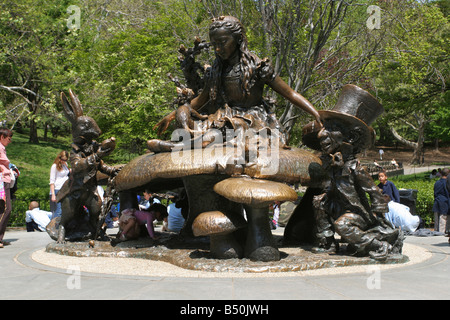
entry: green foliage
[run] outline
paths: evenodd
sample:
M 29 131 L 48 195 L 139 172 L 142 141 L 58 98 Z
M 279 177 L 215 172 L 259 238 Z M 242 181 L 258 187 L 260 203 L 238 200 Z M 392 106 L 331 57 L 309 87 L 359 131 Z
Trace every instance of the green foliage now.
M 420 4 L 416 1 L 399 1 L 397 6 L 385 8 L 386 16 L 397 16 L 396 22 L 392 26 L 384 41 L 382 50 L 372 61 L 367 70 L 367 74 L 373 77 L 378 96 L 383 104 L 386 112 L 380 121 L 384 127 L 394 124 L 397 131 L 406 139 L 412 141 L 418 141 L 419 121 L 425 122 L 427 129 L 427 137 L 431 141 L 437 137 L 448 142 L 448 125 L 449 97 L 447 91 L 447 85 L 449 74 L 448 54 L 449 50 L 448 36 L 450 31 L 450 23 L 436 3 Z M 442 116 L 442 121 L 438 121 Z
M 438 139 L 445 143 L 446 142 L 450 142 L 450 92 L 446 91 L 431 107 L 434 111 L 431 117 L 429 128 L 427 135 L 436 139 Z

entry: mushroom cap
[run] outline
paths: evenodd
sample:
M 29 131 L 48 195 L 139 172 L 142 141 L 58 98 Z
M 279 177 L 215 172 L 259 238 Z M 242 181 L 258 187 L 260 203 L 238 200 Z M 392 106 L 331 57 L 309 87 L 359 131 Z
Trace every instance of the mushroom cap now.
M 214 186 L 214 191 L 224 197 L 231 201 L 248 205 L 261 205 L 270 203 L 274 201 L 295 201 L 298 197 L 297 193 L 289 186 L 283 183 L 266 180 L 253 179 L 246 177 L 236 177 L 223 180 Z
M 199 214 L 194 221 L 192 225 L 193 232 L 194 236 L 223 235 L 228 234 L 241 228 L 245 226 L 245 222 L 243 216 L 241 221 L 235 221 L 234 223 L 223 213 L 219 211 L 210 211 Z
M 157 186 L 164 181 L 179 180 L 184 177 L 202 174 L 219 174 L 232 175 L 226 169 L 231 155 L 223 151 L 222 148 L 205 148 L 199 149 L 185 150 L 154 154 L 150 153 L 137 157 L 124 166 L 115 178 L 116 191 L 121 191 L 139 188 L 149 184 Z M 275 156 L 277 161 L 268 161 L 272 158 L 259 157 L 251 164 L 246 163 L 242 166 L 236 166 L 236 170 L 242 170 L 234 173 L 243 174 L 255 178 L 264 179 L 289 183 L 300 183 L 305 186 L 316 180 L 312 176 L 311 167 L 321 167 L 321 161 L 319 157 L 308 151 L 296 148 L 290 149 L 277 149 Z M 276 164 L 276 171 L 269 169 L 274 163 Z

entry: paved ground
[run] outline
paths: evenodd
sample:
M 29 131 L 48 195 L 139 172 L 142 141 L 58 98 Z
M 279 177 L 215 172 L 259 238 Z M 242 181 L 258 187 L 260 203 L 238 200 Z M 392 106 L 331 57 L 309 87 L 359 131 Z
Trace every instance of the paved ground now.
M 338 299 L 450 299 L 450 267 L 448 238 L 443 236 L 425 237 L 408 236 L 404 244 L 415 261 L 401 266 L 365 266 L 357 268 L 334 268 L 316 273 L 312 272 L 299 272 L 295 274 L 284 275 L 279 273 L 271 275 L 214 274 L 196 271 L 195 275 L 181 273 L 164 263 L 158 265 L 153 275 L 141 276 L 144 264 L 139 264 L 127 274 L 112 274 L 99 264 L 97 273 L 81 271 L 81 260 L 67 261 L 56 267 L 39 263 L 32 258 L 44 254 L 42 250 L 51 240 L 46 233 L 18 231 L 8 231 L 4 239 L 12 244 L 0 250 L 0 295 L 3 300 L 20 299 L 65 299 L 69 300 L 80 299 L 120 300 L 125 299 L 172 300 L 259 300 Z M 108 266 L 116 264 L 118 268 L 131 267 L 118 259 L 106 258 Z M 75 259 L 91 259 L 89 264 L 94 266 L 99 258 L 71 258 Z M 164 268 L 170 271 L 164 273 Z
M 46 233 L 8 230 L 4 239 L 12 243 L 0 250 L 0 295 L 3 300 L 21 299 L 26 300 L 38 299 L 59 300 L 132 300 L 136 299 L 155 300 L 190 300 L 190 306 L 200 306 L 203 300 L 254 300 L 260 303 L 274 300 L 325 299 L 351 300 L 394 299 L 450 299 L 450 246 L 445 236 L 423 237 L 408 236 L 405 241 L 405 250 L 411 257 L 411 262 L 401 266 L 373 266 L 333 268 L 316 272 L 303 272 L 284 274 L 249 275 L 245 274 L 217 274 L 202 272 L 188 272 L 164 263 L 148 262 L 140 261 L 136 264 L 127 260 L 113 259 L 103 261 L 99 258 L 74 258 L 57 256 L 49 257 L 43 250 L 48 243 L 52 241 Z M 181 313 L 185 302 L 178 302 L 170 311 L 176 314 Z M 428 168 L 405 168 L 405 173 L 428 171 Z M 113 271 L 106 267 L 114 265 Z M 276 231 L 282 234 L 283 228 Z

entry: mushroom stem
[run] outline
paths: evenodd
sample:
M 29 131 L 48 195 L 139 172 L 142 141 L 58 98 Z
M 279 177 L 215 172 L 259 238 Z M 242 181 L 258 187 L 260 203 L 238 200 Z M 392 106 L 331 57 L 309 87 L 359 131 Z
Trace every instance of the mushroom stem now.
M 226 178 L 226 176 L 214 175 L 198 175 L 194 176 L 183 177 L 183 181 L 189 201 L 189 214 L 181 233 L 182 235 L 187 237 L 192 236 L 192 224 L 198 215 L 204 212 L 217 210 L 223 212 L 225 215 L 230 216 L 239 215 L 242 210 L 240 204 L 234 203 L 228 200 L 224 197 L 214 192 L 213 187 L 216 183 Z
M 226 215 L 222 212 L 218 211 L 211 211 L 205 212 L 197 216 L 192 225 L 192 229 L 194 236 L 210 236 L 210 251 L 213 257 L 221 259 L 239 258 L 243 258 L 243 250 L 236 238 L 236 231 L 246 225 L 245 219 L 241 216 L 236 215 L 232 217 L 233 221 Z
M 242 258 L 243 254 L 242 248 L 236 239 L 233 233 L 228 234 L 220 235 L 210 235 L 210 251 L 213 257 L 220 259 Z
M 276 261 L 280 260 L 280 253 L 276 247 L 274 239 L 272 235 L 269 220 L 269 211 L 268 204 L 267 203 L 256 206 L 244 205 L 247 216 L 248 225 L 247 238 L 245 248 L 245 256 L 252 260 L 261 261 Z

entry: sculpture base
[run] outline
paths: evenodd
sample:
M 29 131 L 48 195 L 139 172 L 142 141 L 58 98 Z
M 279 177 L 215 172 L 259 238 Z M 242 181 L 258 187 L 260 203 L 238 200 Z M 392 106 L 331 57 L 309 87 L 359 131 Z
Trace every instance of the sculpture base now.
M 160 238 L 155 241 L 149 238 L 144 238 L 123 242 L 113 245 L 109 242 L 95 241 L 93 247 L 87 242 L 69 242 L 65 244 L 59 244 L 55 242 L 48 244 L 46 248 L 47 252 L 71 256 L 88 257 L 135 258 L 166 262 L 185 269 L 212 272 L 243 272 L 254 273 L 277 272 L 290 272 L 347 266 L 367 265 L 380 263 L 387 264 L 397 264 L 409 262 L 408 256 L 403 255 L 395 255 L 382 262 L 376 261 L 368 257 L 354 257 L 347 252 L 345 243 L 340 245 L 341 249 L 337 254 L 321 253 L 313 253 L 310 246 L 292 247 L 282 245 L 283 236 L 274 236 L 279 248 L 281 260 L 265 262 L 246 259 L 213 259 L 209 249 L 209 237 L 203 237 L 187 239 L 177 235 L 168 233 L 161 233 Z

